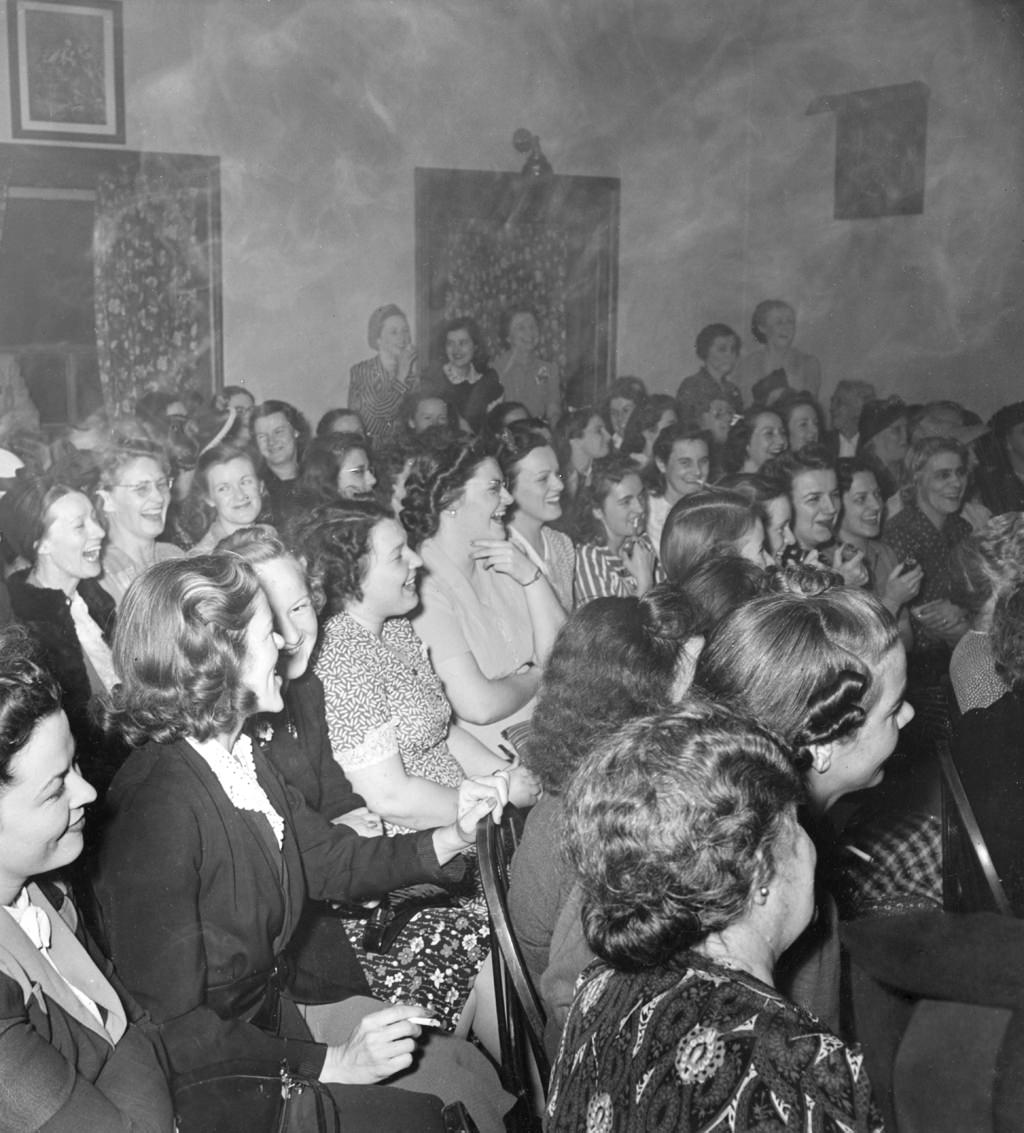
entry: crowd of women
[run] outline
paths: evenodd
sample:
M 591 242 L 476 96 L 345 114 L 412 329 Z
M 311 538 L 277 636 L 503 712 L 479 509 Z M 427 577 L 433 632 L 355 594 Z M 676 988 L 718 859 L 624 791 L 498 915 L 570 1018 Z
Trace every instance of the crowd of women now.
M 460 1104 L 481 1130 L 500 1130 L 512 1100 L 500 1087 L 487 910 L 471 850 L 477 823 L 519 813 L 509 901 L 516 933 L 546 1009 L 554 1068 L 544 1116 L 549 1129 L 712 1129 L 878 1129 L 893 1117 L 890 1072 L 880 1041 L 840 975 L 879 942 L 842 926 L 886 923 L 887 938 L 912 942 L 926 924 L 953 950 L 964 924 L 983 941 L 986 924 L 945 920 L 935 797 L 910 789 L 932 769 L 927 731 L 911 721 L 952 689 L 963 723 L 957 761 L 1017 913 L 1024 912 L 1024 841 L 1011 796 L 1024 778 L 1024 402 L 1002 409 L 987 427 L 950 401 L 912 407 L 861 382 L 838 382 L 825 429 L 819 360 L 794 348 L 795 314 L 787 302 L 766 301 L 753 312 L 754 352 L 724 323 L 704 327 L 695 343 L 701 367 L 670 397 L 620 377 L 597 407 L 566 406 L 558 366 L 543 357 L 541 320 L 525 306 L 505 312 L 502 350 L 491 364 L 476 321 L 458 317 L 441 329 L 441 356 L 421 373 L 404 312 L 384 305 L 369 320 L 370 359 L 353 366 L 348 406 L 325 413 L 314 431 L 292 403 L 228 386 L 206 407 L 174 394 L 147 394 L 134 417 L 86 423 L 4 484 L 0 523 L 8 566 L 0 651 L 0 1055 L 3 1128 L 142 1129 L 198 1128 L 245 1075 L 288 1076 L 288 1128 L 314 1128 L 314 1105 L 337 1107 L 344 1129 L 445 1129 Z M 988 1101 L 997 1129 L 1020 1113 L 1010 1073 Z M 1024 1041 L 1011 1026 L 1001 1064 L 1024 1065 Z M 280 1118 L 281 1089 L 258 1094 L 265 1116 Z M 895 751 L 897 790 L 873 792 Z

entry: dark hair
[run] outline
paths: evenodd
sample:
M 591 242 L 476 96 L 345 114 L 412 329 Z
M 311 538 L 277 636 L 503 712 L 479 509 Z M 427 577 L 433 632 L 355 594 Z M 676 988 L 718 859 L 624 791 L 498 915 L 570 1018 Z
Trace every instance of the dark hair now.
M 42 660 L 37 647 L 23 628 L 11 626 L 0 631 L 0 788 L 8 786 L 13 778 L 12 764 L 16 756 L 29 741 L 37 725 L 46 718 L 61 710 L 62 698 L 60 685 Z
M 601 412 L 593 406 L 585 406 L 568 410 L 558 421 L 554 430 L 554 444 L 563 472 L 571 465 L 571 441 L 582 436 L 590 422 L 596 417 L 603 419 Z
M 792 497 L 793 488 L 796 477 L 802 473 L 810 471 L 836 471 L 836 462 L 826 448 L 819 444 L 813 444 L 796 451 L 788 450 L 765 462 L 761 469 L 761 474 L 766 478 L 782 485 L 784 490 Z
M 301 459 L 304 449 L 310 438 L 310 429 L 308 421 L 300 411 L 289 403 L 274 399 L 268 399 L 256 406 L 251 415 L 252 430 L 255 437 L 255 425 L 257 420 L 276 414 L 282 414 L 298 435 L 296 439 L 296 446 L 297 456 Z
M 410 545 L 417 549 L 438 531 L 442 512 L 459 498 L 478 467 L 489 456 L 480 441 L 457 439 L 440 447 L 428 449 L 413 467 L 406 482 L 406 492 L 400 518 L 408 533 Z
M 336 503 L 343 498 L 338 489 L 338 479 L 349 453 L 358 450 L 366 454 L 368 465 L 372 460 L 370 443 L 365 436 L 355 433 L 333 433 L 315 438 L 306 450 L 299 479 L 299 489 L 304 498 L 305 505 L 311 507 Z
M 781 415 L 773 408 L 757 405 L 744 410 L 740 420 L 731 425 L 723 449 L 723 459 L 726 470 L 731 473 L 741 472 L 747 459 L 747 449 L 751 441 L 758 418 L 767 415 L 775 416 L 785 429 Z
M 497 445 L 494 452 L 509 492 L 513 493 L 518 476 L 520 464 L 530 453 L 540 448 L 554 447 L 547 431 L 539 428 L 534 420 L 515 422 L 503 429 L 497 440 Z
M 399 417 L 403 427 L 403 432 L 411 432 L 413 428 L 411 424 L 420 404 L 427 400 L 434 400 L 442 402 L 445 406 L 447 414 L 447 424 L 431 426 L 435 430 L 444 430 L 451 433 L 453 422 L 457 419 L 457 414 L 445 394 L 437 388 L 428 384 L 420 384 L 412 389 L 403 399 Z
M 181 509 L 181 524 L 186 533 L 195 541 L 201 539 L 209 529 L 216 515 L 215 509 L 205 501 L 210 494 L 208 476 L 213 467 L 226 464 L 235 460 L 247 460 L 252 467 L 255 476 L 259 479 L 260 460 L 249 447 L 223 441 L 204 450 L 198 458 L 193 479 Z
M 675 584 L 680 591 L 686 594 L 701 614 L 701 633 L 710 633 L 726 615 L 739 606 L 766 592 L 766 571 L 756 564 L 735 554 L 716 554 L 703 560 L 690 570 Z
M 341 613 L 349 602 L 360 602 L 371 546 L 372 531 L 382 520 L 394 518 L 390 510 L 374 501 L 345 500 L 340 503 L 315 509 L 310 516 L 296 524 L 293 530 L 295 541 L 305 559 L 311 587 L 323 595 L 323 607 L 328 617 Z
M 767 299 L 758 303 L 754 310 L 751 321 L 751 332 L 756 341 L 762 344 L 768 342 L 763 330 L 764 322 L 773 309 L 789 309 L 795 312 L 795 308 L 789 302 L 778 299 Z
M 697 355 L 702 361 L 706 362 L 711 347 L 718 338 L 731 338 L 735 343 L 738 352 L 742 344 L 740 337 L 730 326 L 723 323 L 713 323 L 703 327 L 698 334 L 695 341 L 695 350 Z
M 644 473 L 655 495 L 664 495 L 667 487 L 666 476 L 659 467 L 659 463 L 667 465 L 671 459 L 672 453 L 676 445 L 682 443 L 703 443 L 707 449 L 710 461 L 712 442 L 707 432 L 684 423 L 677 423 L 661 430 L 654 443 L 652 450 L 653 463 Z
M 794 821 L 794 807 L 803 800 L 803 786 L 778 741 L 755 724 L 711 706 L 693 702 L 684 707 L 631 721 L 602 743 L 570 782 L 565 801 L 566 851 L 583 887 L 583 928 L 593 952 L 616 968 L 629 972 L 662 966 L 710 933 L 723 930 L 745 914 L 754 888 L 772 878 L 779 841 Z
M 506 419 L 510 413 L 521 411 L 527 416 L 511 424 L 517 424 L 524 420 L 534 420 L 527 406 L 517 401 L 501 401 L 490 409 L 486 414 L 481 432 L 481 436 L 489 445 L 493 446 L 509 423 Z
M 644 433 L 655 429 L 664 413 L 671 411 L 678 417 L 677 403 L 675 399 L 665 394 L 652 394 L 636 406 L 627 423 L 619 450 L 624 456 L 643 452 L 646 446 L 646 440 Z
M 472 364 L 478 372 L 483 372 L 489 364 L 489 358 L 486 348 L 482 331 L 476 319 L 469 316 L 460 316 L 447 321 L 442 325 L 439 336 L 439 355 L 443 362 L 447 362 L 447 339 L 450 334 L 460 330 L 467 330 L 474 345 Z
M 697 611 L 687 595 L 666 584 L 658 584 L 642 597 L 599 597 L 574 611 L 560 629 L 545 668 L 528 740 L 524 744 L 523 761 L 540 778 L 546 791 L 558 794 L 574 769 L 588 758 L 595 744 L 629 719 L 656 711 L 669 703 L 683 647 L 690 638 L 704 631 Z
M 852 457 L 839 458 L 834 465 L 837 477 L 837 484 L 841 497 L 851 490 L 855 476 L 861 473 L 868 473 L 874 476 L 878 481 L 878 462 L 862 454 Z
M 997 675 L 1013 690 L 1019 694 L 1024 690 L 1024 583 L 1018 583 L 1014 588 L 1001 595 L 995 607 L 991 632 L 991 644 Z
M 365 437 L 365 425 L 360 414 L 355 409 L 341 408 L 333 408 L 326 411 L 320 419 L 316 427 L 315 434 L 317 438 L 333 435 L 337 430 L 333 427 L 337 421 L 345 417 L 354 417 L 359 423 L 359 430 L 344 430 L 349 433 L 356 432 Z
M 211 408 L 218 412 L 223 413 L 228 411 L 230 398 L 238 393 L 248 397 L 255 407 L 257 401 L 251 391 L 240 385 L 226 385 L 214 394 L 211 400 Z
M 771 409 L 779 414 L 786 428 L 788 436 L 790 424 L 789 420 L 790 416 L 795 409 L 802 406 L 810 407 L 814 412 L 818 427 L 819 437 L 823 434 L 825 428 L 823 414 L 820 406 L 812 394 L 804 390 L 791 390 L 785 390 L 771 405 Z
M 247 630 L 262 591 L 251 567 L 236 555 L 214 554 L 157 562 L 133 581 L 120 605 L 112 650 L 114 666 L 120 680 L 106 699 L 106 717 L 134 747 L 151 740 L 164 743 L 189 735 L 201 741 L 236 728 L 255 708 L 255 695 L 240 684 L 246 654 Z
M 0 530 L 16 552 L 31 565 L 35 564 L 39 544 L 45 536 L 48 526 L 48 514 L 53 504 L 66 495 L 83 490 L 66 483 L 56 480 L 49 474 L 33 476 L 24 468 L 18 470 L 13 483 L 0 500 Z
M 784 738 L 802 770 L 810 766 L 813 745 L 846 738 L 861 728 L 878 686 L 871 672 L 899 641 L 895 620 L 875 597 L 864 591 L 842 587 L 814 597 L 787 593 L 760 597 L 737 608 L 720 623 L 698 661 L 697 681 L 706 692 L 733 710 L 755 719 Z
M 619 453 L 614 452 L 606 457 L 594 461 L 589 482 L 581 486 L 573 503 L 569 523 L 573 539 L 580 544 L 603 544 L 606 537 L 604 525 L 594 514 L 595 510 L 602 510 L 607 499 L 615 487 L 629 475 L 641 476 L 640 469 L 632 459 Z
M 660 557 L 663 569 L 669 580 L 677 583 L 706 559 L 724 554 L 736 554 L 736 545 L 752 532 L 757 522 L 763 520 L 755 507 L 738 494 L 713 488 L 696 492 L 677 501 L 668 512 L 661 536 Z
M 152 390 L 135 399 L 134 415 L 146 426 L 154 421 L 167 416 L 166 410 L 176 402 L 184 402 L 184 397 L 181 393 L 159 390 Z
M 618 398 L 628 399 L 634 403 L 634 410 L 647 398 L 647 390 L 642 380 L 635 376 L 626 375 L 616 378 L 609 387 L 601 405 L 600 411 L 610 432 L 613 432 L 610 416 L 611 400 Z
M 785 485 L 771 479 L 760 473 L 734 473 L 721 477 L 714 486 L 720 490 L 726 490 L 742 497 L 753 505 L 764 505 L 780 497 L 789 497 Z M 767 517 L 762 514 L 762 519 Z

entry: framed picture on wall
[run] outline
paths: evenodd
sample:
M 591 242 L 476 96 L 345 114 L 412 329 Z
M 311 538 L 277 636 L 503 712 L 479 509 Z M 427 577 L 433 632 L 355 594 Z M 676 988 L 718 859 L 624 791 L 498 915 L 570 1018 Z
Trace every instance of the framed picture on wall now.
M 7 0 L 12 137 L 59 141 L 125 143 L 122 0 Z

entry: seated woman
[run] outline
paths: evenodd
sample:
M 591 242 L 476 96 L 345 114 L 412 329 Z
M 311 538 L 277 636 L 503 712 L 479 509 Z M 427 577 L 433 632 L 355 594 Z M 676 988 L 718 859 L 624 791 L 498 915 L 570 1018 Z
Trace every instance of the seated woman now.
M 709 1129 L 727 1113 L 729 1129 L 843 1129 L 871 1133 L 882 1130 L 860 1053 L 775 989 L 774 969 L 785 948 L 799 937 L 814 915 L 815 849 L 796 817 L 803 784 L 777 740 L 751 722 L 696 705 L 633 721 L 599 746 L 587 768 L 577 773 L 567 792 L 567 851 L 581 878 L 585 937 L 600 960 L 586 970 L 572 1006 L 548 1092 L 547 1127 L 557 1129 L 597 1128 L 610 1131 L 664 1127 L 667 1113 L 673 1129 Z
M 9 630 L 0 635 L 0 899 L 0 1067 L 6 1087 L 0 1093 L 0 1127 L 11 1130 L 135 1130 L 141 1133 L 169 1133 L 175 1126 L 166 1077 L 150 1025 L 114 981 L 108 963 L 82 931 L 73 902 L 54 872 L 70 865 L 82 853 L 85 809 L 97 796 L 78 770 L 73 736 L 61 706 L 61 689 L 18 630 Z
M 460 852 L 473 841 L 475 822 L 490 810 L 497 814 L 506 797 L 504 778 L 462 782 L 455 821 L 432 831 L 388 839 L 363 837 L 314 813 L 274 772 L 265 754 L 243 729 L 255 713 L 279 713 L 283 707 L 272 613 L 252 569 L 236 555 L 221 554 L 157 564 L 135 581 L 122 605 L 113 653 L 121 682 L 110 697 L 108 719 L 139 747 L 122 767 L 111 791 L 112 822 L 106 834 L 96 887 L 115 966 L 159 1026 L 175 1076 L 234 1059 L 264 1059 L 330 1084 L 346 1124 L 362 1129 L 436 1127 L 439 1105 L 429 1094 L 463 1099 L 480 1126 L 500 1131 L 504 1100 L 488 1067 L 460 1040 L 435 1036 L 419 1045 L 421 1006 L 383 1006 L 366 996 L 366 980 L 343 936 L 330 970 L 315 973 L 333 992 L 306 1003 L 298 990 L 299 972 L 284 959 L 306 898 L 347 902 L 370 899 L 405 884 L 444 881 L 461 872 Z
M 562 412 L 561 376 L 557 363 L 539 357 L 540 333 L 539 319 L 531 307 L 515 304 L 501 314 L 500 338 L 505 348 L 495 361 L 495 369 L 504 388 L 506 398 L 520 402 L 525 406 L 530 417 L 546 420 L 549 425 L 555 425 Z
M 302 455 L 309 436 L 309 427 L 304 417 L 293 405 L 279 400 L 267 400 L 254 409 L 252 415 L 252 434 L 261 458 L 261 466 L 258 471 L 263 484 L 274 525 L 281 527 L 294 510 Z
M 786 557 L 788 549 L 796 544 L 792 529 L 793 509 L 789 494 L 784 486 L 757 473 L 738 473 L 723 477 L 716 482 L 716 487 L 741 496 L 760 509 L 765 525 L 766 549 L 776 564 L 781 564 Z
M 452 433 L 457 422 L 457 415 L 449 409 L 449 405 L 444 396 L 433 387 L 421 385 L 409 393 L 402 403 L 401 417 L 405 432 L 417 435 L 434 429 L 446 433 Z
M 647 532 L 656 551 L 660 546 L 662 533 L 668 513 L 677 501 L 706 487 L 710 471 L 710 452 L 706 434 L 684 425 L 676 424 L 662 430 L 655 439 L 652 451 L 654 469 L 648 476 L 649 482 L 653 481 L 653 489 L 648 497 Z
M 545 793 L 528 814 L 521 841 L 513 859 L 509 895 L 510 915 L 530 973 L 536 985 L 547 966 L 552 932 L 575 878 L 561 854 L 561 824 L 564 787 L 574 770 L 588 760 L 595 745 L 630 718 L 654 712 L 680 700 L 688 688 L 703 639 L 701 618 L 685 595 L 666 583 L 652 588 L 643 598 L 599 598 L 575 611 L 560 631 L 548 663 L 529 737 L 523 748 L 523 763 L 537 775 Z
M 999 598 L 1024 578 L 1024 513 L 1012 512 L 992 518 L 981 531 L 973 534 L 956 546 L 952 553 L 953 588 L 952 597 L 966 612 L 970 620 L 970 627 L 954 648 L 950 664 L 950 681 L 961 713 L 992 704 L 1007 692 L 1007 686 L 995 669 L 991 638 L 993 612 Z
M 603 417 L 598 411 L 590 407 L 585 407 L 568 411 L 561 419 L 555 433 L 555 447 L 558 454 L 569 499 L 575 499 L 581 488 L 589 484 L 593 462 L 607 457 L 611 449 L 611 438 Z
M 64 706 L 86 772 L 104 787 L 113 771 L 107 756 L 116 763 L 123 751 L 107 744 L 88 711 L 91 696 L 110 690 L 116 679 L 108 640 L 113 627 L 114 600 L 97 582 L 102 569 L 102 546 L 105 536 L 88 495 L 52 477 L 61 475 L 59 468 L 44 478 L 19 475 L 0 502 L 0 532 L 30 566 L 11 575 L 7 582 L 13 614 L 28 630 L 40 648 L 43 659 L 61 685 Z
M 755 407 L 746 411 L 730 428 L 723 454 L 723 462 L 726 473 L 757 473 L 768 460 L 778 456 L 788 448 L 788 442 L 784 425 L 778 413 L 764 408 Z
M 814 397 L 806 391 L 792 391 L 784 393 L 772 403 L 772 407 L 781 417 L 785 427 L 790 451 L 796 452 L 810 445 L 816 445 L 823 440 L 824 424 L 821 409 Z
M 511 501 L 498 462 L 475 443 L 457 442 L 424 454 L 409 474 L 401 517 L 413 549 L 421 556 L 428 572 L 420 589 L 421 607 L 412 624 L 430 650 L 431 661 L 460 724 L 492 750 L 497 750 L 503 729 L 529 718 L 543 665 L 566 614 L 543 571 L 507 538 L 502 519 Z
M 251 450 L 226 442 L 221 442 L 205 450 L 198 459 L 192 486 L 182 517 L 183 526 L 194 542 L 190 555 L 210 553 L 221 540 L 236 531 L 255 523 L 263 510 L 263 488 Z
M 817 400 L 820 394 L 822 376 L 820 360 L 792 346 L 796 330 L 796 314 L 792 304 L 778 299 L 768 299 L 758 303 L 752 315 L 751 334 L 763 348 L 750 351 L 740 359 L 732 376 L 746 401 L 769 405 L 773 391 L 806 390 Z
M 508 537 L 547 577 L 564 609 L 568 612 L 573 608 L 573 582 L 576 552 L 572 540 L 563 532 L 554 530 L 551 525 L 561 518 L 564 487 L 557 457 L 546 432 L 527 422 L 516 422 L 505 429 L 495 452 L 512 501 L 507 519 Z
M 137 574 L 156 561 L 182 557 L 183 551 L 171 543 L 159 541 L 165 527 L 173 482 L 170 465 L 163 449 L 150 442 L 115 438 L 111 445 L 100 453 L 100 476 L 96 498 L 108 534 L 103 551 L 101 584 L 117 604 Z
M 307 448 L 303 460 L 299 492 L 305 507 L 311 508 L 344 500 L 363 500 L 373 498 L 377 478 L 372 469 L 367 440 L 362 435 L 351 433 L 337 433 L 329 436 L 316 438 Z
M 248 560 L 256 572 L 282 639 L 283 713 L 262 718 L 260 726 L 273 730 L 265 749 L 281 776 L 301 793 L 309 806 L 331 821 L 340 821 L 365 835 L 379 835 L 383 829 L 381 815 L 364 804 L 384 807 L 389 833 L 399 829 L 391 821 L 388 792 L 397 776 L 414 795 L 416 785 L 432 783 L 430 766 L 422 780 L 412 770 L 424 768 L 425 750 L 409 741 L 410 726 L 405 713 L 412 707 L 386 680 L 397 671 L 388 663 L 402 640 L 392 632 L 398 619 L 389 620 L 375 649 L 358 631 L 360 612 L 339 613 L 327 622 L 321 663 L 331 675 L 329 707 L 319 675 L 307 669 L 317 641 L 317 616 L 304 568 L 267 526 L 239 531 L 220 546 Z M 465 1035 L 476 1021 L 475 981 L 487 954 L 489 936 L 486 906 L 473 887 L 469 899 L 423 909 L 408 922 L 385 954 L 367 951 L 363 944 L 365 920 L 349 917 L 343 925 L 375 994 L 392 1002 L 418 1002 L 447 1029 Z M 340 588 L 360 573 L 359 561 L 347 557 L 355 524 L 372 545 L 372 528 L 382 520 L 374 507 L 371 514 L 354 512 L 347 525 L 338 513 L 317 525 L 309 542 L 319 587 L 325 587 L 330 609 L 337 609 Z M 390 708 L 403 743 L 393 766 L 382 761 L 353 770 L 363 794 L 356 796 L 343 768 L 354 765 L 350 755 L 365 737 L 346 725 L 357 710 L 364 728 L 372 714 L 385 718 Z M 362 585 L 371 590 L 381 568 L 370 549 Z M 349 649 L 336 630 L 337 619 L 351 619 L 356 635 Z M 508 766 L 486 752 L 485 768 L 499 770 Z M 454 816 L 458 792 L 452 789 L 449 813 Z M 404 541 L 404 532 L 396 520 L 386 520 Z M 521 771 L 509 776 L 517 796 Z M 493 1022 L 473 1028 L 489 1037 Z
M 711 403 L 718 401 L 726 403 L 728 413 L 741 413 L 743 404 L 740 389 L 729 379 L 739 358 L 741 343 L 739 335 L 729 326 L 720 323 L 704 326 L 698 334 L 695 343 L 696 353 L 702 364 L 698 372 L 683 379 L 677 391 L 676 398 L 680 420 L 685 423 L 695 421 Z
M 781 593 L 754 599 L 727 616 L 712 634 L 698 664 L 696 684 L 718 702 L 769 729 L 789 745 L 802 772 L 822 847 L 831 839 L 825 816 L 843 796 L 879 783 L 902 728 L 913 718 L 914 710 L 905 699 L 906 655 L 893 618 L 870 593 L 842 587 L 815 595 Z M 792 997 L 834 1026 L 838 1026 L 838 938 L 826 917 L 787 958 L 787 981 Z
M 346 408 L 334 408 L 326 411 L 321 417 L 316 426 L 315 437 L 326 437 L 336 433 L 354 433 L 361 436 L 366 437 L 367 433 L 366 427 L 359 413 L 354 410 Z
M 504 392 L 499 376 L 490 365 L 481 329 L 475 319 L 468 317 L 457 317 L 443 324 L 439 338 L 442 356 L 426 381 L 437 393 L 475 433 L 482 428 L 488 410 L 504 398 Z
M 417 351 L 413 343 L 407 318 L 402 309 L 394 304 L 387 304 L 374 310 L 369 319 L 367 338 L 374 357 L 357 363 L 351 368 L 348 400 L 351 407 L 362 419 L 369 437 L 382 439 L 391 435 L 399 425 L 402 400 L 416 378 Z
M 673 505 L 665 523 L 660 544 L 660 562 L 668 580 L 680 585 L 690 573 L 708 559 L 733 554 L 762 567 L 769 565 L 770 559 L 765 550 L 765 522 L 757 509 L 738 494 L 714 489 L 706 489 L 686 496 Z
M 861 458 L 838 460 L 837 478 L 841 504 L 838 532 L 838 543 L 861 552 L 868 575 L 868 587 L 897 620 L 902 640 L 908 648 L 914 640 L 907 605 L 918 595 L 923 578 L 922 568 L 912 560 L 899 562 L 895 553 L 880 537 L 884 511 L 884 502 L 873 467 Z
M 639 403 L 629 418 L 619 450 L 623 455 L 631 456 L 641 472 L 649 470 L 653 462 L 653 450 L 655 442 L 663 430 L 678 425 L 678 415 L 674 399 L 664 394 L 653 394 Z
M 601 413 L 609 432 L 613 449 L 618 450 L 621 445 L 627 425 L 637 406 L 647 399 L 648 393 L 642 380 L 634 376 L 620 376 L 613 381 L 601 406 Z
M 915 443 L 907 453 L 902 491 L 903 509 L 885 525 L 886 540 L 900 561 L 915 560 L 923 570 L 923 581 L 916 604 L 911 609 L 915 642 L 910 654 L 912 684 L 916 690 L 936 687 L 947 672 L 952 648 L 968 629 L 965 612 L 952 601 L 951 552 L 956 545 L 971 534 L 971 525 L 959 515 L 967 487 L 967 453 L 961 443 L 951 438 L 929 437 Z
M 634 462 L 627 456 L 617 453 L 595 463 L 590 481 L 580 492 L 574 503 L 569 529 L 577 545 L 574 591 L 577 605 L 601 597 L 642 597 L 657 580 L 658 570 L 656 552 L 645 532 L 646 512 L 646 494 L 642 480 Z

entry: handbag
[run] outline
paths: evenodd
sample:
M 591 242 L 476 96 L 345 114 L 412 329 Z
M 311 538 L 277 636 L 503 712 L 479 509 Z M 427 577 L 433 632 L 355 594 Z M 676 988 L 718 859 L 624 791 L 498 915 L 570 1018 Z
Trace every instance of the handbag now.
M 279 1065 L 265 1060 L 241 1059 L 220 1063 L 176 1078 L 172 1089 L 177 1133 L 217 1133 L 237 1129 L 252 1133 L 341 1133 L 340 1115 L 329 1089 L 322 1082 L 295 1074 L 283 1063 Z

